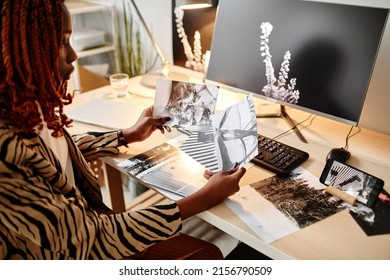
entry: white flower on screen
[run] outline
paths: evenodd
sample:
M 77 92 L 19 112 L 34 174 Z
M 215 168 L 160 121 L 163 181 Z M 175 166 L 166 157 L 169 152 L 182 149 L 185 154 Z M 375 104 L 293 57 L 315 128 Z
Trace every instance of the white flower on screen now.
M 260 53 L 263 58 L 264 56 L 265 70 L 265 75 L 267 79 L 267 84 L 263 87 L 262 91 L 264 92 L 265 96 L 269 97 L 290 103 L 298 104 L 299 94 L 299 90 L 295 90 L 296 82 L 296 78 L 289 79 L 290 64 L 291 54 L 289 50 L 286 51 L 281 64 L 279 73 L 278 80 L 276 79 L 272 62 L 272 57 L 268 43 L 269 43 L 269 36 L 271 35 L 273 28 L 272 24 L 268 22 L 263 22 L 260 26 L 262 33 L 260 37 Z

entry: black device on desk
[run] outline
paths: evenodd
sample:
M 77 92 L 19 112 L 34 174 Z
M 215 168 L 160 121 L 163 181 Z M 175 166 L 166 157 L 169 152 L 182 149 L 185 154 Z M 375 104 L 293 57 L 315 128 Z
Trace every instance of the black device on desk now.
M 331 159 L 334 159 L 345 163 L 350 158 L 351 154 L 349 151 L 343 148 L 335 148 L 331 150 L 330 150 L 326 158 L 327 161 Z
M 251 160 L 254 164 L 264 168 L 281 176 L 285 176 L 289 174 L 292 170 L 301 165 L 309 156 L 308 152 L 303 151 L 262 135 L 258 135 L 258 147 L 259 151 L 258 155 Z

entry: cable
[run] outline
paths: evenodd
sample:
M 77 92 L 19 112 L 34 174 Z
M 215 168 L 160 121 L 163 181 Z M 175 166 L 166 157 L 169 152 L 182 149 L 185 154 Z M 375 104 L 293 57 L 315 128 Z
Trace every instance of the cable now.
M 298 123 L 293 127 L 282 133 L 272 138 L 274 140 L 278 139 L 276 138 L 280 138 L 282 137 L 296 128 L 300 125 L 309 120 L 313 115 L 311 113 L 307 118 Z M 314 120 L 317 116 L 314 116 L 310 122 L 306 127 L 310 126 Z
M 298 123 L 293 127 L 282 133 L 273 137 L 272 139 L 275 140 L 284 136 L 300 125 L 304 123 L 310 119 L 313 115 L 314 114 L 310 114 L 307 118 Z M 349 144 L 349 139 L 361 132 L 361 128 L 357 126 L 356 127 L 359 129 L 355 133 L 351 134 L 355 126 L 352 126 L 351 127 L 347 135 L 345 140 L 345 144 L 344 149 L 347 150 L 348 150 Z M 307 127 L 311 126 L 314 120 L 317 116 L 315 115 L 310 121 L 310 123 L 305 127 Z
M 348 143 L 350 138 L 351 138 L 361 132 L 361 128 L 357 126 L 358 130 L 359 131 L 357 131 L 353 134 L 351 136 L 351 133 L 353 129 L 356 126 L 351 126 L 351 127 L 349 131 L 347 136 L 346 137 L 344 149 L 347 150 L 348 150 L 349 143 Z

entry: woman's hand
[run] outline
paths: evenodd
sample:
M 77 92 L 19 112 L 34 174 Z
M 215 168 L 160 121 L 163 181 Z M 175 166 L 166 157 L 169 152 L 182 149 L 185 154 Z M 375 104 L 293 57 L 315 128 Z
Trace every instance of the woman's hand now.
M 199 190 L 195 193 L 187 197 L 181 199 L 176 202 L 180 210 L 181 216 L 183 220 L 213 207 L 235 193 L 239 190 L 239 182 L 246 172 L 246 168 L 234 168 L 228 171 L 213 173 L 208 172 L 209 176 L 205 176 L 208 180 L 205 186 Z
M 158 128 L 161 132 L 161 133 L 165 133 L 165 130 L 169 132 L 171 131 L 170 127 L 165 127 L 164 124 L 171 119 L 170 118 L 162 117 L 157 118 L 153 118 L 153 105 L 144 110 L 135 124 L 129 128 L 125 129 L 122 129 L 125 139 L 127 143 L 138 142 L 142 141 L 146 139 Z

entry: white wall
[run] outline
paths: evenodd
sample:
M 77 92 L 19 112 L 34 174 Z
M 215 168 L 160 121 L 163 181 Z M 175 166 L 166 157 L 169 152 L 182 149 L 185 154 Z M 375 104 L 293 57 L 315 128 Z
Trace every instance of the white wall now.
M 172 15 L 171 17 L 172 1 L 170 0 L 135 0 L 138 7 L 146 22 L 150 26 L 156 40 L 162 52 L 167 60 L 173 61 L 172 32 Z
M 390 126 L 389 122 L 390 116 L 390 85 L 389 81 L 390 75 L 390 19 L 388 19 L 386 30 L 378 56 L 369 88 L 360 122 L 361 126 L 385 133 L 390 135 Z

